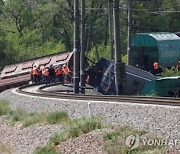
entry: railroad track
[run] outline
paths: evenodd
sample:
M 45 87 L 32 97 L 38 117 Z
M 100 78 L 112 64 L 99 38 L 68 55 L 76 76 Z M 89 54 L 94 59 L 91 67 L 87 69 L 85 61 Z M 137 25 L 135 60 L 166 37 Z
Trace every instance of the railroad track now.
M 134 103 L 147 104 L 163 105 L 174 106 L 180 106 L 180 98 L 161 97 L 155 97 L 135 96 L 123 95 L 119 96 L 101 95 L 89 95 L 66 93 L 62 93 L 54 91 L 49 91 L 43 90 L 48 87 L 58 85 L 56 84 L 45 86 L 41 85 L 41 86 L 37 84 L 32 84 L 30 85 L 22 86 L 17 89 L 17 92 L 24 94 L 35 96 L 45 97 L 50 98 L 56 98 L 65 99 L 76 100 L 95 101 L 114 102 Z M 38 87 L 37 90 L 36 92 L 31 92 L 24 89 L 31 88 L 34 86 Z

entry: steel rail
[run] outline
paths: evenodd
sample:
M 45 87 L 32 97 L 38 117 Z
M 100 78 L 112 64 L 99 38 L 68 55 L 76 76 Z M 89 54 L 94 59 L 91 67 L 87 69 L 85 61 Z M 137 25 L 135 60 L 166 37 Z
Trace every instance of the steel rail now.
M 56 84 L 45 86 L 40 86 L 42 87 L 38 88 L 37 93 L 29 92 L 23 90 L 29 87 L 36 86 L 39 84 L 30 84 L 32 85 L 27 85 L 19 87 L 17 90 L 20 93 L 35 96 L 45 97 L 50 98 L 56 98 L 74 100 L 80 100 L 91 101 L 95 101 L 114 102 L 119 102 L 128 103 L 147 104 L 161 105 L 174 106 L 180 106 L 180 98 L 162 97 L 156 97 L 136 96 L 122 95 L 118 96 L 102 95 L 87 95 L 79 94 L 61 93 L 53 91 L 49 91 L 43 90 L 48 87 L 58 85 Z

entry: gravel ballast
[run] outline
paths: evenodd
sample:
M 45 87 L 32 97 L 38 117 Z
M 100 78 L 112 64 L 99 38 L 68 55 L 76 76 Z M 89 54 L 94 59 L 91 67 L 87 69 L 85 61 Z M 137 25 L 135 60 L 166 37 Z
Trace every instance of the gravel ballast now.
M 79 118 L 83 116 L 95 115 L 100 116 L 105 120 L 111 123 L 118 124 L 123 126 L 125 125 L 129 125 L 133 127 L 141 130 L 145 130 L 156 133 L 164 138 L 173 139 L 180 139 L 180 107 L 173 106 L 151 105 L 128 103 L 118 102 L 120 103 L 113 102 L 89 101 L 91 102 L 85 101 L 72 100 L 62 99 L 51 99 L 21 95 L 15 93 L 10 90 L 6 90 L 0 94 L 0 100 L 4 99 L 9 101 L 12 109 L 14 110 L 19 108 L 24 109 L 30 112 L 45 112 L 64 111 L 68 113 L 72 117 Z

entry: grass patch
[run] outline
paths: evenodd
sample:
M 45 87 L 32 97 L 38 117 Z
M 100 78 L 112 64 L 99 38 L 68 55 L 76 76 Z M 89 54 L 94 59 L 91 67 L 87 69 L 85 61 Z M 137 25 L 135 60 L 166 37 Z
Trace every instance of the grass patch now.
M 69 138 L 70 138 L 69 132 L 66 130 L 62 130 L 58 132 L 57 132 L 50 137 L 50 144 L 53 145 L 57 145 L 62 142 L 68 139 Z
M 33 153 L 34 154 L 58 154 L 60 153 L 56 151 L 54 147 L 50 146 L 45 146 L 47 147 L 37 147 Z
M 21 109 L 17 109 L 16 111 L 10 111 L 9 116 L 9 117 L 11 120 L 12 125 L 13 125 L 17 122 L 23 121 L 24 119 L 28 117 L 28 113 Z
M 10 111 L 9 103 L 8 102 L 4 100 L 0 100 L 0 116 L 3 115 L 7 115 Z
M 8 102 L 4 100 L 0 100 L 0 116 L 3 115 L 7 115 L 10 120 L 11 120 L 11 124 L 13 125 L 18 122 L 22 122 L 22 126 L 25 127 L 27 127 L 33 124 L 41 123 L 52 124 L 63 123 L 67 123 L 71 120 L 66 112 L 55 112 L 47 114 L 43 113 L 32 113 L 26 112 L 26 111 L 22 109 L 18 109 L 14 111 L 11 111 Z
M 56 112 L 48 114 L 42 113 L 29 113 L 21 109 L 19 109 L 15 111 L 10 111 L 8 116 L 11 120 L 12 125 L 13 125 L 17 122 L 22 122 L 22 127 L 27 127 L 34 124 L 40 123 L 43 124 L 41 123 L 48 124 L 55 124 L 64 122 L 68 122 L 70 119 L 67 113 L 63 112 Z
M 180 76 L 180 70 L 179 72 L 178 68 L 173 67 L 169 69 L 165 68 L 167 69 L 163 69 L 163 72 L 161 74 L 162 77 L 167 77 L 176 76 Z
M 25 118 L 22 123 L 23 123 L 23 127 L 27 127 L 33 124 L 41 123 L 42 125 L 42 123 L 47 124 L 54 124 L 68 122 L 70 119 L 67 113 L 65 112 L 55 112 L 47 114 L 43 113 L 32 113 L 25 117 Z
M 126 146 L 126 140 L 128 136 L 133 135 L 137 135 L 140 137 L 148 132 L 144 131 L 141 131 L 133 129 L 129 127 L 117 127 L 119 128 L 115 128 L 114 132 L 109 133 L 103 136 L 104 142 L 104 146 L 105 152 L 106 150 L 108 154 L 140 154 L 144 153 L 163 154 L 162 147 L 163 146 L 153 145 L 154 146 L 145 145 L 141 144 L 141 141 L 139 147 L 132 149 Z
M 99 129 L 104 127 L 103 126 L 103 125 L 101 121 L 99 120 L 101 119 L 93 118 L 81 118 L 83 119 L 76 120 L 72 120 L 65 129 L 58 132 L 53 135 L 50 139 L 51 143 L 55 145 L 59 144 L 61 142 L 66 140 L 70 138 L 74 138 L 79 136 L 79 135 L 87 133 L 93 130 Z
M 49 114 L 48 113 L 46 120 L 47 118 L 47 122 L 50 124 L 54 124 L 63 122 L 67 122 L 69 119 L 69 117 L 67 113 L 65 112 L 54 112 Z
M 46 117 L 47 115 L 43 113 L 31 113 L 33 114 L 29 114 L 27 118 L 26 116 L 26 120 L 25 118 L 23 122 L 22 121 L 22 126 L 25 127 L 27 127 L 34 124 L 41 123 L 45 123 L 46 121 Z
M 121 139 L 125 139 L 129 136 L 133 134 L 137 134 L 137 135 L 141 136 L 147 133 L 146 131 L 141 131 L 130 128 L 132 127 L 126 126 L 124 127 L 116 127 L 114 128 L 114 132 L 110 133 L 107 134 L 103 136 L 104 140 L 104 141 L 111 140 L 113 141 L 120 137 Z

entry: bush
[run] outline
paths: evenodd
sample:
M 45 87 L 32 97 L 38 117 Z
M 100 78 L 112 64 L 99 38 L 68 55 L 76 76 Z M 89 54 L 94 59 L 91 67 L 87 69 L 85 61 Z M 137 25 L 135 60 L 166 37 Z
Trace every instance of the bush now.
M 0 103 L 0 117 L 2 115 L 6 115 L 10 112 L 9 103 L 7 101 L 3 100 L 1 100 Z
M 173 67 L 171 69 L 167 69 L 167 68 L 163 70 L 163 72 L 161 74 L 162 77 L 167 77 L 176 76 L 180 76 L 180 72 L 177 68 Z
M 32 113 L 34 114 L 30 114 L 23 122 L 23 127 L 27 127 L 33 124 L 41 123 L 46 121 L 46 115 L 43 113 Z
M 26 111 L 25 113 L 25 111 L 21 109 L 17 109 L 16 111 L 11 111 L 9 115 L 12 121 L 12 123 L 19 122 L 17 121 L 22 121 L 26 118 L 27 118 L 28 115 Z
M 51 124 L 60 123 L 61 122 L 68 121 L 69 117 L 67 113 L 65 112 L 52 112 L 54 113 L 50 113 L 48 116 L 47 114 L 47 122 Z
M 50 140 L 53 145 L 56 145 L 64 141 L 70 137 L 69 132 L 66 130 L 62 130 L 58 132 L 57 132 L 50 137 Z
M 37 147 L 33 153 L 36 154 L 59 154 L 59 152 L 55 152 L 57 151 L 53 148 L 54 147 L 48 146 L 44 147 Z
M 87 133 L 93 130 L 102 128 L 103 126 L 100 120 L 95 118 L 84 118 L 78 122 L 79 127 L 80 129 L 83 133 Z
M 100 120 L 96 118 L 81 118 L 83 119 L 75 120 L 74 120 L 69 123 L 69 127 L 68 125 L 65 130 L 61 130 L 61 131 L 54 134 L 50 139 L 51 142 L 56 145 L 57 144 L 70 138 L 74 138 L 77 137 L 82 134 L 90 132 L 90 131 L 102 128 L 103 126 Z
M 54 124 L 64 122 L 69 122 L 70 120 L 70 119 L 67 113 L 63 112 L 54 112 L 47 115 L 48 114 L 42 113 L 29 113 L 21 109 L 17 109 L 16 111 L 10 111 L 8 115 L 11 120 L 13 125 L 17 122 L 22 122 L 22 126 L 25 127 L 27 127 L 33 124 L 41 123 L 48 124 Z M 3 108 L 3 113 L 4 111 L 4 106 Z

